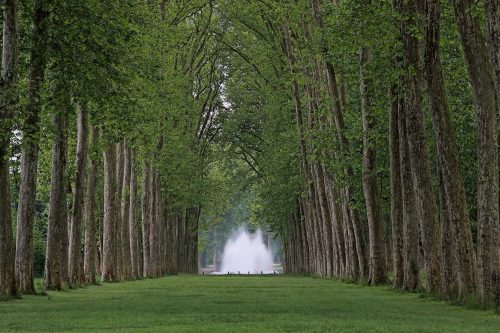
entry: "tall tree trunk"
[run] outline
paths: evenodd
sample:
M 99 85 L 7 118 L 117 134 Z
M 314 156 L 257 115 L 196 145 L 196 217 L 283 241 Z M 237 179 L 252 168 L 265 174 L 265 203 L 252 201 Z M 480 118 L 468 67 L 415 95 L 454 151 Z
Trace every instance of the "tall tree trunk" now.
M 84 211 L 85 197 L 86 166 L 87 158 L 88 134 L 88 111 L 86 105 L 81 105 L 78 110 L 77 119 L 77 144 L 75 162 L 76 167 L 75 182 L 75 188 L 73 194 L 73 198 L 71 214 L 71 223 L 70 228 L 68 268 L 70 281 L 71 285 L 78 287 L 82 283 L 81 278 L 82 251 L 81 229 Z
M 345 251 L 345 241 L 343 229 L 342 224 L 343 223 L 342 219 L 341 210 L 337 202 L 338 198 L 338 191 L 334 191 L 333 187 L 336 186 L 333 182 L 333 177 L 326 167 L 324 167 L 323 170 L 325 176 L 324 179 L 324 187 L 326 191 L 326 195 L 330 204 L 330 218 L 332 222 L 332 239 L 333 243 L 336 248 L 337 268 L 336 275 L 339 277 L 345 277 L 345 262 L 346 258 Z
M 3 4 L 3 26 L 2 49 L 2 63 L 0 81 L 0 191 L 0 233 L 0 294 L 13 295 L 17 294 L 15 278 L 15 251 L 12 230 L 10 178 L 9 170 L 10 145 L 12 122 L 17 80 L 18 38 L 18 0 L 5 0 Z
M 456 247 L 458 251 L 456 261 L 459 280 L 459 294 L 466 292 L 474 292 L 476 283 L 475 256 L 473 247 L 472 234 L 470 224 L 463 180 L 460 174 L 458 150 L 455 141 L 455 137 L 450 118 L 441 62 L 440 49 L 440 7 L 439 0 L 427 0 L 426 11 L 425 51 L 424 55 L 425 73 L 429 98 L 429 108 L 432 118 L 432 122 L 437 145 L 438 166 L 441 170 L 445 194 L 447 216 L 450 220 L 451 227 L 455 229 L 453 240 L 457 243 Z
M 409 0 L 401 7 L 403 16 L 402 25 L 403 52 L 405 75 L 405 96 L 407 117 L 406 118 L 407 126 L 406 126 L 409 148 L 416 205 L 420 223 L 422 245 L 424 254 L 424 262 L 427 276 L 426 289 L 428 293 L 438 293 L 441 287 L 440 237 L 440 229 L 435 198 L 432 184 L 432 180 L 424 129 L 421 85 L 422 85 L 420 74 L 419 43 L 418 38 L 415 32 L 418 27 L 417 20 L 418 13 L 417 2 L 413 0 Z
M 23 131 L 23 145 L 21 161 L 21 180 L 18 205 L 16 240 L 16 279 L 19 292 L 23 294 L 35 294 L 33 267 L 33 225 L 34 221 L 37 177 L 37 168 L 39 145 L 40 116 L 42 105 L 40 95 L 45 73 L 48 32 L 48 15 L 47 0 L 36 0 L 32 19 L 34 28 L 31 40 L 30 69 L 28 85 L 28 100 L 25 124 Z
M 139 254 L 140 256 L 139 247 L 139 238 L 137 218 L 136 204 L 137 200 L 137 183 L 135 165 L 134 151 L 132 148 L 130 151 L 130 188 L 129 219 L 130 241 L 131 263 L 131 277 L 134 279 L 138 279 L 140 276 Z
M 157 175 L 157 171 L 153 166 L 151 173 L 149 188 L 150 192 L 149 196 L 150 198 L 149 207 L 150 213 L 150 224 L 149 243 L 150 253 L 149 272 L 148 272 L 151 277 L 157 277 L 159 248 L 158 245 L 159 240 L 158 238 L 159 234 L 158 223 L 158 207 L 157 184 L 158 180 Z
M 122 139 L 116 146 L 116 192 L 115 198 L 116 202 L 115 221 L 114 219 L 116 240 L 114 251 L 116 263 L 117 274 L 117 278 L 121 281 L 124 277 L 124 261 L 122 249 L 123 247 L 122 230 L 123 232 L 123 223 L 121 210 L 122 202 L 124 166 L 124 142 Z
M 142 219 L 143 259 L 143 277 L 149 277 L 150 253 L 150 244 L 149 240 L 150 234 L 150 213 L 149 204 L 150 200 L 149 190 L 151 174 L 151 168 L 148 162 L 144 161 L 143 165 L 142 190 L 141 201 Z
M 125 141 L 123 148 L 124 152 L 124 172 L 123 174 L 121 215 L 122 223 L 122 248 L 120 249 L 122 253 L 123 265 L 123 274 L 125 279 L 131 279 L 131 256 L 129 224 L 130 204 L 130 195 L 131 187 L 130 189 L 131 167 L 131 149 Z
M 419 249 L 418 222 L 415 193 L 413 189 L 413 183 L 407 131 L 407 120 L 406 103 L 404 97 L 400 96 L 398 100 L 398 121 L 400 166 L 403 217 L 403 242 L 404 274 L 403 289 L 409 291 L 415 291 L 419 284 L 419 272 L 418 253 Z
M 65 204 L 62 206 L 63 213 L 62 214 L 66 217 L 61 229 L 60 239 L 61 263 L 61 274 L 64 287 L 65 286 L 72 287 L 69 281 L 68 258 L 69 260 L 69 229 L 71 218 L 71 210 L 68 206 L 68 197 L 72 199 L 72 194 L 73 192 L 71 179 L 66 175 L 66 169 L 64 173 L 65 181 L 65 187 L 64 200 Z M 68 153 L 68 141 L 66 143 L 66 157 Z M 67 117 L 66 122 L 69 123 L 69 119 Z M 66 136 L 66 141 L 68 139 Z
M 65 286 L 67 275 L 67 262 L 62 262 L 67 260 L 67 256 L 62 253 L 67 251 L 67 227 L 66 186 L 65 173 L 67 158 L 67 115 L 68 111 L 67 104 L 63 104 L 53 116 L 53 125 L 55 131 L 52 146 L 52 157 L 51 180 L 49 211 L 48 221 L 47 242 L 44 284 L 45 289 L 53 289 L 60 290 Z
M 117 242 L 116 217 L 118 213 L 116 204 L 117 204 L 116 196 L 117 192 L 116 181 L 117 180 L 116 173 L 116 144 L 109 142 L 106 147 L 104 154 L 104 208 L 102 258 L 102 281 L 118 281 L 119 277 L 117 267 L 117 259 L 116 254 Z
M 400 163 L 400 142 L 398 104 L 399 104 L 398 89 L 396 84 L 391 84 L 389 95 L 390 103 L 390 132 L 389 136 L 390 152 L 390 176 L 391 198 L 391 213 L 393 260 L 393 275 L 394 273 L 393 287 L 399 289 L 403 288 L 404 278 L 403 234 L 403 209 L 402 186 Z
M 97 236 L 96 205 L 96 189 L 98 180 L 99 152 L 97 151 L 99 142 L 99 131 L 94 124 L 91 128 L 91 138 L 92 136 L 91 148 L 93 152 L 88 160 L 88 169 L 87 184 L 85 196 L 85 211 L 84 215 L 85 233 L 84 267 L 85 283 L 96 284 Z
M 367 47 L 363 47 L 360 52 L 360 83 L 361 103 L 363 130 L 363 185 L 369 231 L 369 238 L 370 258 L 369 260 L 370 272 L 369 280 L 372 285 L 379 285 L 387 282 L 387 277 L 385 263 L 385 248 L 384 221 L 382 216 L 380 200 L 380 193 L 376 173 L 376 160 L 375 141 L 373 137 L 372 131 L 375 125 L 375 120 L 371 110 L 370 81 L 367 67 L 370 61 L 371 56 L 370 51 Z
M 479 292 L 483 299 L 491 297 L 494 287 L 498 286 L 499 282 L 494 270 L 494 262 L 499 260 L 495 249 L 499 244 L 495 244 L 494 235 L 499 223 L 499 196 L 498 131 L 497 114 L 499 105 L 497 92 L 495 88 L 494 70 L 484 38 L 482 34 L 479 19 L 474 13 L 475 2 L 471 0 L 453 0 L 456 19 L 459 30 L 466 63 L 471 81 L 477 113 L 477 155 L 478 167 L 477 180 L 478 184 L 477 191 L 478 258 Z M 472 281 L 468 281 L 469 276 L 465 276 L 463 292 L 472 292 L 475 285 Z

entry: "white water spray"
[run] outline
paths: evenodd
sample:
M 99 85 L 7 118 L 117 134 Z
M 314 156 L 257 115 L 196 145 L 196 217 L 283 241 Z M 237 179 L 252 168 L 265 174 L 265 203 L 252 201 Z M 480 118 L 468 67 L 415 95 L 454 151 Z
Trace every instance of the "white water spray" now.
M 273 267 L 273 255 L 271 249 L 267 248 L 263 240 L 262 233 L 260 229 L 254 234 L 251 234 L 242 227 L 235 235 L 228 240 L 225 246 L 222 260 L 221 271 L 219 274 L 227 274 L 228 272 L 232 274 L 262 274 L 271 274 L 274 272 Z

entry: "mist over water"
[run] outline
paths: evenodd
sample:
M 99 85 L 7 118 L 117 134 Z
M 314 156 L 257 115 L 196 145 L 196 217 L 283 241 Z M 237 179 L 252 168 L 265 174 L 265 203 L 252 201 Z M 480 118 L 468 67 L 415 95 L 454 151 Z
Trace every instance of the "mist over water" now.
M 242 273 L 243 274 L 260 274 L 261 272 L 265 274 L 273 274 L 273 255 L 271 249 L 268 249 L 264 242 L 261 230 L 257 230 L 254 234 L 250 234 L 246 229 L 240 228 L 237 233 L 230 238 L 225 245 L 220 273 L 225 274 L 229 273 L 234 274 Z

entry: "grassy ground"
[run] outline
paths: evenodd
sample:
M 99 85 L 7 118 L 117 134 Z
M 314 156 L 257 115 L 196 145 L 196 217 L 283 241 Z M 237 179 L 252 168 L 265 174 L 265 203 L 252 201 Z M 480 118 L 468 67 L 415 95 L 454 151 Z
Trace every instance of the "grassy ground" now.
M 57 292 L 50 292 L 48 296 L 28 296 L 21 300 L 0 303 L 0 332 L 95 332 L 99 331 L 122 332 L 341 332 L 500 332 L 500 317 L 488 312 L 474 311 L 420 298 L 414 294 L 402 294 L 383 288 L 373 288 L 349 285 L 334 281 L 301 277 L 274 276 L 264 277 L 192 276 L 182 275 L 153 280 L 146 280 L 116 284 L 107 284 L 76 290 Z

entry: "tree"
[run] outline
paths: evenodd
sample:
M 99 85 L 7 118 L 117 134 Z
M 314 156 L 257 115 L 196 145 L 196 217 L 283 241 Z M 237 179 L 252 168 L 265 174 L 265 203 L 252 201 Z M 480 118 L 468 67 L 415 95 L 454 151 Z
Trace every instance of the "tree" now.
M 15 279 L 14 262 L 15 255 L 11 219 L 10 185 L 9 178 L 9 161 L 10 155 L 9 151 L 11 135 L 12 122 L 14 114 L 14 110 L 16 92 L 17 76 L 18 44 L 18 0 L 9 0 L 5 2 L 3 13 L 2 63 L 0 82 L 1 91 L 0 100 L 0 191 L 2 194 L 0 197 L 0 293 L 13 296 L 17 294 Z
M 432 117 L 434 133 L 437 141 L 437 155 L 444 191 L 444 199 L 447 213 L 444 217 L 450 220 L 441 223 L 448 223 L 453 228 L 452 235 L 457 244 L 453 247 L 457 250 L 456 263 L 458 271 L 460 294 L 466 290 L 471 291 L 475 289 L 476 274 L 475 255 L 473 247 L 472 237 L 463 181 L 459 169 L 458 150 L 455 141 L 455 137 L 450 118 L 441 64 L 440 45 L 440 5 L 439 0 L 427 0 L 426 9 L 424 70 L 427 83 L 429 98 L 429 109 Z M 443 249 L 444 252 L 450 249 Z
M 493 278 L 493 263 L 498 253 L 498 247 L 493 236 L 499 220 L 498 177 L 498 133 L 497 116 L 499 108 L 497 92 L 495 88 L 494 72 L 484 37 L 482 33 L 478 17 L 474 15 L 472 9 L 474 2 L 467 0 L 454 0 L 453 4 L 465 58 L 474 94 L 474 100 L 477 111 L 477 159 L 478 163 L 477 180 L 477 202 L 479 291 L 483 299 L 491 294 L 494 283 Z M 471 275 L 467 275 L 464 281 L 459 281 L 461 294 L 474 292 L 475 283 Z
M 72 204 L 69 236 L 69 263 L 68 267 L 70 283 L 75 286 L 79 286 L 81 282 L 81 278 L 82 274 L 81 269 L 83 261 L 81 248 L 82 249 L 81 231 L 84 211 L 85 199 L 86 168 L 88 149 L 88 110 L 86 105 L 81 105 L 78 110 L 77 119 L 77 143 L 75 163 L 76 167 L 75 183 Z
M 99 131 L 96 125 L 91 125 L 91 140 L 89 156 L 87 163 L 88 164 L 87 171 L 87 183 L 85 195 L 85 206 L 84 215 L 85 235 L 84 262 L 84 282 L 88 284 L 96 284 L 97 238 L 96 196 L 96 189 L 98 182 L 99 151 Z
M 33 229 L 37 183 L 39 144 L 40 116 L 42 110 L 41 91 L 44 80 L 47 59 L 49 24 L 48 19 L 50 1 L 38 0 L 34 4 L 34 8 L 32 20 L 34 27 L 31 39 L 29 86 L 29 101 L 27 105 L 26 116 L 23 131 L 23 150 L 21 160 L 21 179 L 17 217 L 16 244 L 16 278 L 19 290 L 23 294 L 35 294 L 33 267 Z

